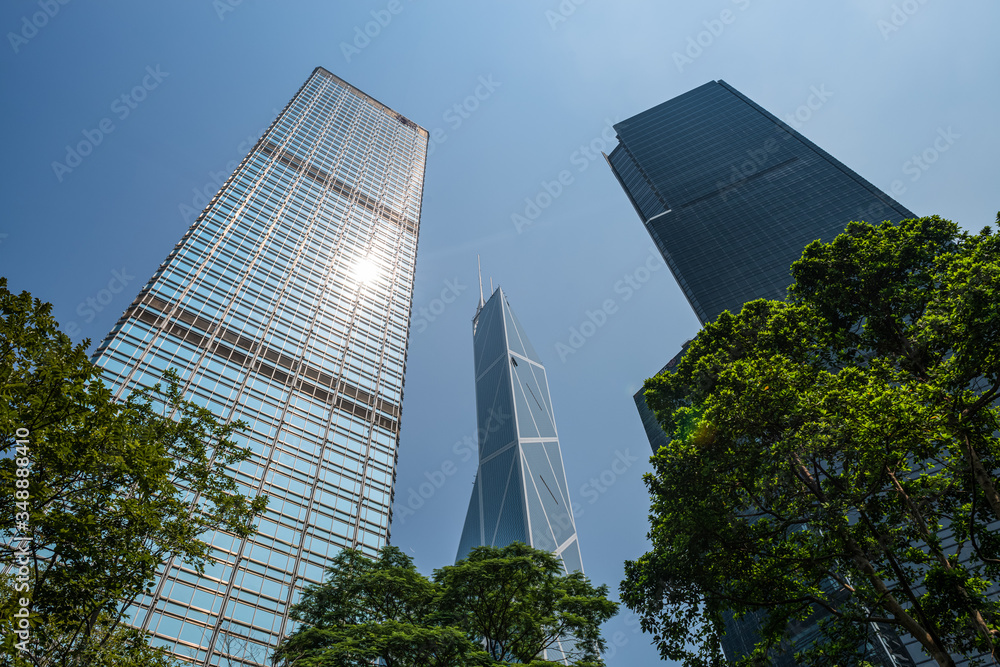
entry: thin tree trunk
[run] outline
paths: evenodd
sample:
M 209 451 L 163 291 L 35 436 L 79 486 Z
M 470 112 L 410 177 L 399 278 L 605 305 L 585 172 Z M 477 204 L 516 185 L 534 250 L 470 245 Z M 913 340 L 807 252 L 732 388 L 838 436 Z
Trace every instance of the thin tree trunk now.
M 935 661 L 942 667 L 955 667 L 954 661 L 948 652 L 941 647 L 939 639 L 909 614 L 896 599 L 884 581 L 878 574 L 863 551 L 851 536 L 841 529 L 837 529 L 837 534 L 849 555 L 880 596 L 880 605 L 894 617 L 910 635 L 914 637 Z M 821 502 L 828 502 L 828 498 L 799 455 L 795 453 L 793 464 L 796 474 L 809 491 Z
M 989 474 L 986 470 L 969 440 L 968 434 L 963 434 L 966 446 L 964 452 L 972 469 L 974 477 L 977 483 L 983 490 L 987 501 L 999 521 L 1000 519 L 1000 495 Z
M 920 531 L 926 544 L 942 567 L 949 571 L 953 570 L 950 562 L 940 549 L 935 548 L 928 528 L 922 514 L 910 497 L 902 487 L 894 473 L 886 469 L 886 473 L 891 480 L 896 491 L 907 507 L 914 522 Z M 993 636 L 985 620 L 979 610 L 974 610 L 972 617 L 972 626 L 988 646 L 990 655 L 994 657 L 994 661 L 997 662 L 997 647 L 994 641 Z M 956 592 L 963 601 L 972 604 L 967 589 L 961 586 L 956 586 Z

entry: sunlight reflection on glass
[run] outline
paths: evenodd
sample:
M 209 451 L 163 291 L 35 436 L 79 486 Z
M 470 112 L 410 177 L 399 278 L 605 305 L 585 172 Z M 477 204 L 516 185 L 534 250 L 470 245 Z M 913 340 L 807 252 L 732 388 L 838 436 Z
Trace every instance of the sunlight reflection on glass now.
M 380 270 L 377 264 L 372 260 L 368 258 L 363 258 L 358 261 L 354 268 L 354 275 L 357 280 L 364 284 L 372 284 L 377 281 L 380 275 Z

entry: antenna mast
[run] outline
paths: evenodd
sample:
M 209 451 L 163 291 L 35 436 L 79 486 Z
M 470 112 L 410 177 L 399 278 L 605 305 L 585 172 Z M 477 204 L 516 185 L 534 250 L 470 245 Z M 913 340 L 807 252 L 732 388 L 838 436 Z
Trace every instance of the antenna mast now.
M 477 253 L 477 262 L 479 270 L 479 275 L 480 297 L 480 302 L 479 306 L 481 309 L 484 305 L 483 291 L 481 271 L 481 262 L 480 257 Z

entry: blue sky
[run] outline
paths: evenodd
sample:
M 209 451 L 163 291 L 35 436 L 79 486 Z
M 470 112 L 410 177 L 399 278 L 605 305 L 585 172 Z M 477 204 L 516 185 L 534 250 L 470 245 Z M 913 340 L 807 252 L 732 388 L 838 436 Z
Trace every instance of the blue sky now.
M 12 0 L 0 6 L 4 213 L 0 220 L 0 276 L 52 303 L 59 321 L 79 338 L 101 339 L 247 149 L 315 67 L 321 65 L 430 130 L 435 140 L 427 165 L 392 538 L 427 573 L 454 560 L 476 465 L 463 439 L 475 435 L 471 324 L 478 296 L 475 255 L 481 254 L 484 280 L 500 284 L 546 365 L 571 492 L 579 504 L 578 529 L 587 574 L 616 591 L 624 562 L 646 550 L 648 499 L 642 480 L 650 453 L 630 396 L 698 329 L 694 316 L 598 151 L 613 148 L 608 126 L 706 82 L 721 78 L 781 118 L 792 115 L 803 134 L 918 214 L 941 214 L 974 231 L 995 220 L 1000 146 L 997 118 L 1000 63 L 994 48 L 1000 5 L 993 1 L 859 0 L 826 4 L 729 0 L 689 3 L 595 0 L 540 0 L 536 2 L 191 0 L 167 3 Z M 608 623 L 609 665 L 662 664 L 627 612 Z M 602 323 L 577 349 L 569 339 L 588 320 Z M 67 148 L 86 139 L 95 145 L 87 156 L 67 156 Z

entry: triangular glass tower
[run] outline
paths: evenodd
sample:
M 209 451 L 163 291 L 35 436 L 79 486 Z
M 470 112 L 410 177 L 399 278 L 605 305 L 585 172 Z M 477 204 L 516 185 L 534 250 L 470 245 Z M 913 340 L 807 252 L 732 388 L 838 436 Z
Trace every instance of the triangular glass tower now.
M 479 443 L 479 466 L 458 551 L 458 560 L 464 559 L 474 547 L 482 545 L 503 546 L 519 541 L 538 549 L 550 551 L 561 558 L 567 572 L 583 571 L 582 562 L 547 380 L 546 370 L 499 287 L 485 304 L 481 304 L 473 322 L 476 397 Z

